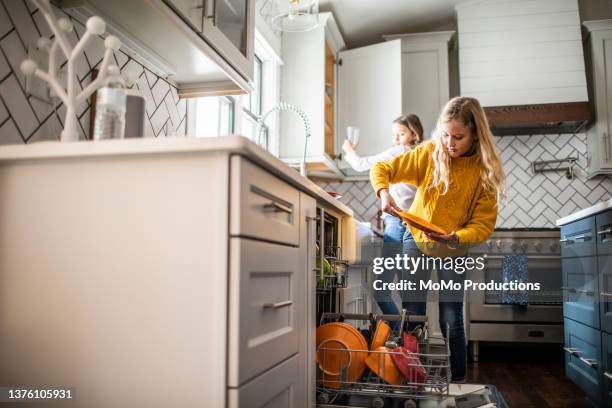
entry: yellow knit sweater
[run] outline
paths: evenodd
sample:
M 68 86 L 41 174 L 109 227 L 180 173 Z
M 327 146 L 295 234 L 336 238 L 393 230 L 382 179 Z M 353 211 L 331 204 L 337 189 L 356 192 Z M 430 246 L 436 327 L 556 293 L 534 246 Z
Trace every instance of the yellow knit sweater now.
M 433 177 L 434 165 L 432 158 L 434 144 L 430 141 L 417 146 L 414 150 L 407 152 L 388 161 L 378 162 L 371 170 L 370 176 L 372 184 L 378 196 L 381 189 L 388 188 L 389 184 L 406 183 L 417 186 L 417 192 L 409 212 L 418 216 L 450 232 L 455 232 L 463 249 L 458 252 L 466 253 L 467 247 L 484 241 L 493 231 L 497 216 L 496 196 L 484 191 L 480 175 L 480 158 L 479 154 L 451 159 L 448 191 L 445 195 L 441 194 L 442 187 L 434 189 L 429 188 Z M 430 240 L 422 231 L 411 227 L 411 231 L 419 248 L 427 254 L 432 255 Z

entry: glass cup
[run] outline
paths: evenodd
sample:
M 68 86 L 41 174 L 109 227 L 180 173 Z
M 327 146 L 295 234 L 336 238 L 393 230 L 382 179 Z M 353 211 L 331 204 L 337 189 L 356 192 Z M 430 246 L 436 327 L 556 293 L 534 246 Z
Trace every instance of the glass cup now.
M 347 138 L 352 145 L 357 145 L 359 141 L 359 134 L 360 130 L 358 127 L 348 126 L 347 129 Z

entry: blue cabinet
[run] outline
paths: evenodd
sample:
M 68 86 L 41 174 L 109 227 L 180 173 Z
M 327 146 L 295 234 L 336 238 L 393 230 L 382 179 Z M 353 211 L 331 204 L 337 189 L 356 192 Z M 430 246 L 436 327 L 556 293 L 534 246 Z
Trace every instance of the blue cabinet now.
M 599 316 L 600 310 L 599 301 L 597 257 L 580 257 L 578 258 L 562 258 L 562 264 L 563 284 L 562 288 L 563 292 L 563 313 L 565 317 L 578 321 L 594 328 L 600 328 L 600 320 Z
M 603 392 L 604 407 L 605 405 L 607 407 L 612 406 L 612 335 L 606 333 L 602 333 L 602 376 L 601 380 Z
M 592 216 L 587 218 L 570 223 L 561 227 L 561 255 L 565 258 L 571 257 L 594 256 L 596 253 L 596 223 L 596 217 Z
M 597 330 L 577 322 L 570 319 L 565 319 L 565 360 L 566 376 L 584 390 L 588 398 L 597 405 L 600 405 L 602 394 L 600 386 L 602 374 L 601 356 L 602 356 L 601 332 Z
M 597 253 L 599 256 L 604 255 L 612 255 L 612 210 L 604 213 L 597 215 L 596 220 L 596 229 Z
M 612 334 L 612 254 L 600 255 L 597 258 L 599 281 L 599 302 L 600 314 L 601 330 L 606 332 Z

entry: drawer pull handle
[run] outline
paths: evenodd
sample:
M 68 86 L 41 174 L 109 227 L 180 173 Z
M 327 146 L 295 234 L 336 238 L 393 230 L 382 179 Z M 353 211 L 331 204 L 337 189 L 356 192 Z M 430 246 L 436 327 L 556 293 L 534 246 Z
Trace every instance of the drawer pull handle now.
M 284 212 L 290 214 L 293 212 L 292 208 L 274 201 L 263 205 L 263 208 L 268 211 L 279 212 Z
M 277 309 L 287 307 L 292 305 L 294 301 L 288 300 L 287 301 L 283 301 L 274 303 L 264 303 L 263 306 L 264 309 Z
M 586 294 L 588 296 L 594 296 L 594 291 L 590 291 L 585 289 L 576 289 L 576 292 Z
M 602 292 L 600 292 L 600 295 L 604 297 L 612 297 L 612 293 Z
M 597 232 L 598 235 L 601 235 L 612 234 L 612 228 L 608 228 L 604 230 L 602 230 Z
M 576 288 L 562 287 L 561 286 L 561 290 L 567 291 L 572 293 L 576 293 L 577 291 L 577 289 Z
M 598 362 L 597 360 L 593 359 L 589 359 L 582 357 L 580 357 L 578 358 L 588 366 L 592 368 L 597 368 L 599 363 Z
M 574 236 L 573 239 L 577 241 L 577 240 L 581 240 L 585 242 L 588 241 L 590 241 L 592 239 L 591 234 L 581 234 L 583 235 Z
M 612 380 L 612 374 L 606 371 L 604 371 L 603 375 L 609 379 Z
M 564 238 L 559 240 L 560 243 L 565 243 L 572 244 L 574 241 L 570 239 L 566 238 Z
M 579 350 L 574 348 L 564 347 L 563 348 L 564 350 L 570 354 L 576 356 L 578 356 L 579 352 Z

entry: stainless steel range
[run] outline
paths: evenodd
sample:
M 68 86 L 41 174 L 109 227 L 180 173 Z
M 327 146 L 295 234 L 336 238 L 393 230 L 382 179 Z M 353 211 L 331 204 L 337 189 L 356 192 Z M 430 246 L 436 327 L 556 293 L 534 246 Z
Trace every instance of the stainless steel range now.
M 472 359 L 478 361 L 479 341 L 513 342 L 563 343 L 562 281 L 560 247 L 559 243 L 560 235 L 559 230 L 496 230 L 490 239 L 470 251 L 472 256 L 483 256 L 485 260 L 485 268 L 481 270 L 474 270 L 468 279 L 481 282 L 501 282 L 503 278 L 502 265 L 506 256 L 505 262 L 525 255 L 527 263 L 527 277 L 529 282 L 540 284 L 540 291 L 530 291 L 521 303 L 508 302 L 507 297 L 499 290 L 470 290 L 467 295 L 468 303 L 467 309 L 468 337 L 472 344 Z

